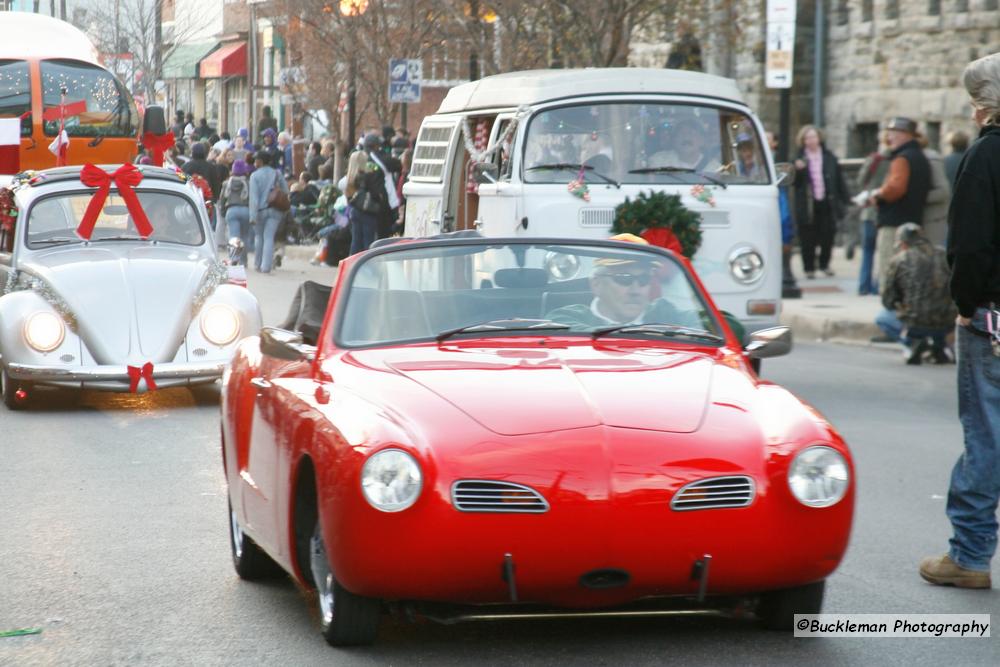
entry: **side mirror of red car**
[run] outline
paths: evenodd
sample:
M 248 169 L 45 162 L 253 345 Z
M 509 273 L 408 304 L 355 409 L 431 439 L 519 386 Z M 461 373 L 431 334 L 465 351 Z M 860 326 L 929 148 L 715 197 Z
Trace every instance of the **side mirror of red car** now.
M 274 327 L 264 327 L 260 333 L 260 349 L 262 354 L 279 359 L 292 361 L 305 360 L 313 360 L 315 353 L 315 347 L 303 343 L 302 334 Z
M 785 355 L 792 350 L 792 332 L 790 328 L 785 326 L 779 326 L 756 331 L 749 335 L 750 340 L 744 349 L 752 359 L 760 359 Z

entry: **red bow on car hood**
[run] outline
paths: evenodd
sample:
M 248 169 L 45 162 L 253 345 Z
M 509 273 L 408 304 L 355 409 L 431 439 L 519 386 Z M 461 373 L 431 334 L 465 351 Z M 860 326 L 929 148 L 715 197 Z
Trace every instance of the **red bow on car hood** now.
M 89 240 L 109 192 L 112 181 L 117 185 L 119 193 L 123 199 L 141 237 L 146 238 L 153 233 L 153 229 L 133 189 L 137 185 L 141 182 L 143 175 L 133 164 L 125 164 L 110 174 L 92 164 L 86 164 L 81 170 L 80 179 L 83 184 L 90 187 L 97 187 L 98 191 L 93 196 L 77 229 L 77 233 L 83 238 Z
M 163 166 L 164 153 L 175 145 L 176 141 L 175 135 L 171 132 L 163 134 L 155 134 L 147 132 L 142 135 L 141 140 L 142 145 L 152 152 L 152 156 L 153 164 L 159 167 Z

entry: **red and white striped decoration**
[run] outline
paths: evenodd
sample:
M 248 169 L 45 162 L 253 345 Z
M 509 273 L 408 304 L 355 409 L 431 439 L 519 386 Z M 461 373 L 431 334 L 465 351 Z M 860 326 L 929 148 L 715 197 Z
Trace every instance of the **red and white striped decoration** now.
M 473 139 L 474 146 L 477 151 L 481 151 L 485 150 L 488 144 L 489 136 L 492 125 L 493 118 L 482 118 L 476 120 L 476 127 Z M 477 193 L 479 184 L 474 181 L 474 163 L 470 158 L 467 171 L 467 193 Z
M 20 172 L 20 160 L 19 156 L 20 146 L 20 128 L 21 122 L 19 118 L 2 118 L 0 122 L 0 174 L 12 175 Z

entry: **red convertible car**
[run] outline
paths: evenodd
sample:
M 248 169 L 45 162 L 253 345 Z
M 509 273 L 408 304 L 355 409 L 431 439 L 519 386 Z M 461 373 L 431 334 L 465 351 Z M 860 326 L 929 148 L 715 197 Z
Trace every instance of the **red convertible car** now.
M 267 327 L 241 344 L 223 378 L 222 439 L 235 570 L 246 580 L 285 570 L 317 595 L 323 635 L 333 646 L 373 642 L 382 612 L 394 604 L 440 620 L 526 615 L 709 612 L 752 608 L 769 627 L 790 627 L 793 614 L 820 611 L 826 578 L 838 567 L 848 543 L 854 504 L 854 472 L 848 447 L 824 417 L 783 388 L 757 377 L 751 362 L 790 350 L 790 332 L 784 327 L 753 332 L 744 347 L 708 296 L 686 260 L 662 249 L 630 243 L 549 239 L 442 238 L 398 241 L 351 257 L 342 264 L 313 346 L 300 333 Z

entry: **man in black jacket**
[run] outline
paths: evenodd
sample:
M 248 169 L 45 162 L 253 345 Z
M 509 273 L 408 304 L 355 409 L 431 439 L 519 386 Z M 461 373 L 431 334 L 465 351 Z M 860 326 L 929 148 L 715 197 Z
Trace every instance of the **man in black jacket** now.
M 997 548 L 997 509 L 1000 498 L 1000 312 L 1000 131 L 1000 54 L 989 55 L 971 63 L 963 74 L 963 83 L 971 97 L 974 121 L 981 129 L 979 137 L 960 163 L 949 211 L 948 260 L 951 267 L 950 291 L 959 313 L 956 326 L 959 410 L 964 437 L 964 450 L 952 471 L 946 509 L 953 531 L 948 554 L 922 560 L 919 573 L 929 583 L 967 588 L 991 588 L 990 562 Z
M 877 231 L 876 247 L 879 278 L 878 284 L 884 287 L 889 262 L 894 252 L 894 241 L 896 228 L 907 222 L 922 224 L 924 209 L 931 186 L 931 172 L 929 163 L 917 139 L 917 123 L 911 119 L 903 117 L 893 117 L 886 126 L 886 139 L 890 149 L 888 172 L 882 185 L 870 194 L 870 204 L 877 206 Z
M 380 239 L 388 237 L 394 233 L 400 204 L 399 196 L 396 190 L 396 183 L 402 168 L 400 161 L 382 152 L 382 138 L 378 133 L 370 132 L 363 137 L 362 144 L 370 156 L 369 171 L 373 166 L 380 171 L 382 178 L 378 179 L 379 188 L 373 193 L 381 204 L 380 211 L 376 214 L 377 220 L 377 229 L 376 238 Z

